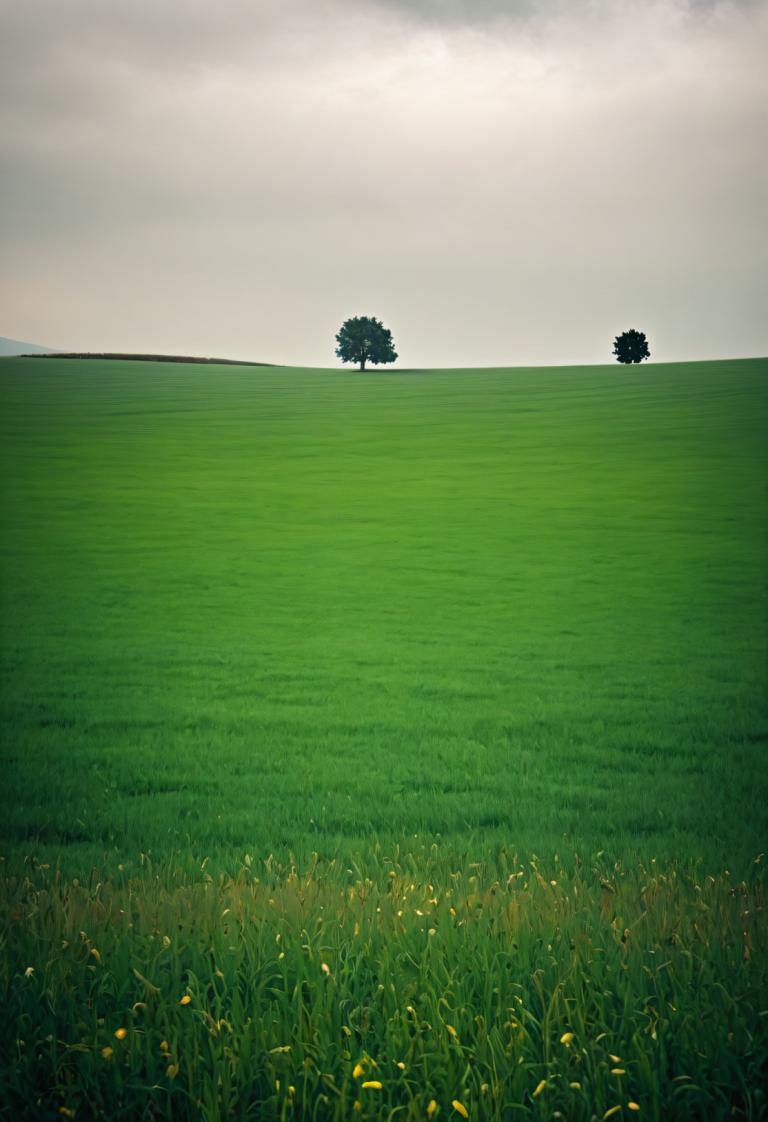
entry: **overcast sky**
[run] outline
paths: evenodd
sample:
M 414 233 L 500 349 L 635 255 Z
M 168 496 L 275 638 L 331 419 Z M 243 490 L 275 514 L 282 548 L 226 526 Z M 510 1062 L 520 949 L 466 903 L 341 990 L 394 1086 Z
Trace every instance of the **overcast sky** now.
M 0 0 L 0 334 L 66 349 L 160 351 L 326 366 L 336 364 L 333 335 L 348 315 L 375 315 L 391 327 L 402 367 L 610 362 L 613 335 L 632 326 L 646 331 L 655 360 L 768 354 L 768 0 L 205 0 Z

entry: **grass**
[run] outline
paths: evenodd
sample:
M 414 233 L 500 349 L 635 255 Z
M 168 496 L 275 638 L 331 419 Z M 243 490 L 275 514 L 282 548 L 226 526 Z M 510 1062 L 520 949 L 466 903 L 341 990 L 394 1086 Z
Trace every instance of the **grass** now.
M 6 1116 L 159 1117 L 353 1117 L 422 1119 L 433 1097 L 442 1118 L 459 1116 L 453 1098 L 478 1118 L 615 1116 L 689 1119 L 765 1117 L 768 1047 L 763 858 L 768 839 L 766 662 L 767 658 L 766 360 L 625 367 L 374 373 L 35 359 L 0 361 L 3 633 L 2 1001 Z M 367 1054 L 383 1087 L 362 1089 L 352 1069 Z
M 54 1114 L 114 1120 L 200 1118 L 425 1119 L 433 1099 L 442 1118 L 458 1118 L 454 1099 L 477 1119 L 631 1117 L 655 1119 L 764 1118 L 768 1046 L 768 1013 L 760 1004 L 768 989 L 764 881 L 737 884 L 725 874 L 696 879 L 671 868 L 594 866 L 557 879 L 508 855 L 456 871 L 437 845 L 388 856 L 373 848 L 362 872 L 318 859 L 304 872 L 267 861 L 243 866 L 234 879 L 193 877 L 164 863 L 159 874 L 74 885 L 38 866 L 5 886 L 2 911 L 24 916 L 23 931 L 10 940 L 4 1000 L 8 1054 L 5 1117 Z

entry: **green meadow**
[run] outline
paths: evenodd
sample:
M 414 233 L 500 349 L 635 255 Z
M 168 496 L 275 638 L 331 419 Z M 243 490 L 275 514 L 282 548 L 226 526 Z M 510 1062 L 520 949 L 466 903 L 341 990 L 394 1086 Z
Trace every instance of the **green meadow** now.
M 768 359 L 662 365 L 373 372 L 53 359 L 1 359 L 0 364 L 3 789 L 0 825 L 0 1118 L 462 1119 L 759 1119 L 768 1117 L 768 951 L 764 870 L 768 845 L 768 497 Z

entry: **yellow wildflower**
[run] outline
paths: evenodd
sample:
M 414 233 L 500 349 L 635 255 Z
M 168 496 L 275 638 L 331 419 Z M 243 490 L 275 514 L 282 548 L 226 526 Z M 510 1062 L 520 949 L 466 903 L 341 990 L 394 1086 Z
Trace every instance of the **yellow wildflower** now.
M 355 1066 L 353 1070 L 353 1078 L 357 1079 L 361 1078 L 364 1073 L 364 1067 L 362 1063 L 358 1062 Z
M 381 1090 L 383 1085 L 380 1081 L 376 1080 L 368 1080 L 363 1082 L 361 1085 L 363 1089 L 370 1089 Z
M 100 962 L 101 958 L 99 951 L 93 946 L 90 950 L 90 955 L 95 958 L 96 962 Z
M 543 1092 L 547 1085 L 547 1079 L 542 1079 L 539 1083 L 535 1089 L 532 1094 L 532 1098 L 537 1098 Z
M 180 998 L 179 1004 L 183 1006 L 190 1004 L 192 999 L 190 995 L 186 994 Z
M 330 975 L 330 968 L 328 964 L 324 962 L 322 963 L 321 964 L 321 969 L 325 975 Z
M 620 1056 L 613 1054 L 609 1054 L 609 1058 L 615 1063 L 619 1063 L 622 1061 L 621 1060 Z
M 451 1024 L 446 1024 L 445 1027 L 447 1031 L 451 1036 L 456 1037 L 457 1035 L 457 1030 Z
M 431 1099 L 429 1103 L 426 1111 L 428 1119 L 431 1120 L 437 1109 L 438 1105 L 435 1099 Z
M 116 1039 L 121 1040 L 125 1039 L 127 1035 L 127 1028 L 121 1027 L 115 1031 L 114 1035 Z
M 113 1050 L 111 1046 L 106 1046 L 101 1050 L 101 1054 L 104 1059 L 107 1060 L 111 1059 L 113 1055 Z
M 170 1050 L 168 1043 L 165 1039 L 160 1042 L 160 1049 L 162 1053 L 167 1054 Z
M 179 1069 L 177 1065 L 173 1064 L 169 1064 L 166 1073 L 169 1079 L 174 1079 L 178 1074 Z
M 353 1104 L 353 1109 L 355 1112 L 359 1112 L 362 1110 L 362 1106 L 360 1100 L 356 1100 Z
M 400 1061 L 395 1065 L 401 1070 L 404 1071 L 406 1070 L 406 1066 L 404 1062 Z
M 633 1101 L 627 1103 L 629 1109 L 636 1112 L 641 1110 L 639 1104 Z
M 603 1122 L 621 1110 L 621 1105 L 617 1105 L 610 1108 L 604 1113 L 603 1118 Z
M 463 1118 L 467 1119 L 470 1116 L 467 1109 L 459 1100 L 455 1099 L 452 1102 L 452 1106 L 457 1113 Z
M 566 1046 L 570 1045 L 574 1038 L 574 1032 L 564 1032 L 560 1039 L 560 1043 Z
M 581 1086 L 580 1082 L 576 1081 L 572 1081 L 574 1082 L 569 1082 L 569 1087 L 572 1089 L 580 1090 Z
M 618 1067 L 611 1068 L 611 1074 L 617 1076 L 621 1076 L 626 1074 L 626 1070 Z

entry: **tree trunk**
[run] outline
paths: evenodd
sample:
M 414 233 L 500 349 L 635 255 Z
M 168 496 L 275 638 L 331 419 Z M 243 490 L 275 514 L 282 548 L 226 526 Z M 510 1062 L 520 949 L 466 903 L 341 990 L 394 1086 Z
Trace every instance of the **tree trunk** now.
M 363 372 L 365 371 L 365 362 L 366 360 L 364 356 L 360 361 L 360 371 Z

